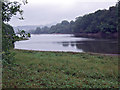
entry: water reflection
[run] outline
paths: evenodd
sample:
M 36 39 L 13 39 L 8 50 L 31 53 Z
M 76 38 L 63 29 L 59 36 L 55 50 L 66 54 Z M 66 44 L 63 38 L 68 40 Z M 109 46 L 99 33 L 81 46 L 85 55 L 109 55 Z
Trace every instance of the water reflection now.
M 117 41 L 105 40 L 96 40 L 92 41 L 81 41 L 67 42 L 61 42 L 64 47 L 66 47 L 70 45 L 71 47 L 75 47 L 79 50 L 81 50 L 81 48 L 83 52 L 88 52 L 101 53 L 116 54 L 118 53 L 118 46 L 117 48 L 118 44 Z
M 69 46 L 69 42 L 64 42 L 61 44 L 65 47 L 68 47 Z
M 82 38 L 78 37 L 80 38 L 73 37 L 73 35 L 69 34 L 59 34 L 59 35 L 57 34 L 53 35 L 55 34 L 48 35 L 50 34 L 43 34 L 41 35 L 32 35 L 32 38 L 30 40 L 20 41 L 16 42 L 15 44 L 15 48 L 18 49 L 34 50 L 47 51 L 57 51 L 78 52 L 86 52 L 103 53 L 116 54 L 118 51 L 117 45 L 118 46 L 117 40 L 101 39 L 96 39 L 86 38 Z

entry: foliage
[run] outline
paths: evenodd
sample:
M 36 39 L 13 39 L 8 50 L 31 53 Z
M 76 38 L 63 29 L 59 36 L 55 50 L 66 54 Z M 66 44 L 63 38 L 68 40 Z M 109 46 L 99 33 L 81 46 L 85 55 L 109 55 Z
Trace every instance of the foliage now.
M 14 57 L 13 58 L 14 54 L 10 53 L 10 52 L 9 50 L 13 48 L 14 48 L 14 43 L 18 38 L 19 40 L 19 37 L 15 35 L 14 31 L 12 27 L 12 26 L 9 25 L 4 23 L 5 22 L 6 22 L 10 21 L 11 17 L 17 14 L 18 13 L 22 16 L 18 19 L 23 19 L 22 14 L 23 14 L 23 10 L 19 7 L 21 7 L 21 4 L 20 3 L 15 1 L 14 2 L 6 1 L 8 0 L 3 0 L 2 3 L 2 55 L 3 65 L 4 63 L 8 63 L 10 64 Z M 23 4 L 27 3 L 27 1 L 22 1 L 25 3 Z
M 18 34 L 21 36 L 18 38 L 25 39 L 30 38 L 31 37 L 30 33 L 27 33 L 23 30 L 19 30 Z
M 13 28 L 13 27 L 7 24 L 4 24 L 3 22 L 2 29 L 2 58 L 4 66 L 6 64 L 11 64 L 11 63 L 14 59 L 14 53 L 10 53 L 10 51 L 9 50 L 14 48 L 14 42 L 20 40 L 27 39 L 31 37 L 30 33 L 26 33 L 23 29 L 20 33 L 22 35 L 20 36 L 15 35 Z
M 12 62 L 13 58 L 13 54 L 12 53 L 11 54 L 9 50 L 13 48 L 14 48 L 14 41 L 12 35 L 14 35 L 14 31 L 12 27 L 9 25 L 3 23 L 2 28 L 2 60 L 3 64 L 5 64 L 9 63 L 9 65 L 11 60 Z
M 65 34 L 68 33 L 72 33 L 70 30 L 70 25 L 68 21 L 65 20 L 63 21 L 62 22 L 52 26 L 50 28 L 46 26 L 42 28 L 38 27 L 37 27 L 35 31 L 29 32 L 35 34 L 40 34 L 51 33 L 49 34 L 54 33 L 61 33 Z
M 50 28 L 50 33 L 61 33 L 66 34 L 67 33 L 71 33 L 70 30 L 70 25 L 68 21 L 65 20 L 61 22 L 62 23 L 57 24 L 54 26 Z
M 13 1 L 15 2 L 9 2 L 11 1 L 4 0 L 2 3 L 2 21 L 8 22 L 8 20 L 9 22 L 12 16 L 17 14 L 18 11 L 21 16 L 21 18 L 19 19 L 23 19 L 22 14 L 23 14 L 23 10 L 20 9 L 21 5 L 19 2 Z
M 2 50 L 5 51 L 9 50 L 9 49 L 14 47 L 14 43 L 12 35 L 13 36 L 14 35 L 14 31 L 12 26 L 2 23 L 3 24 L 2 27 Z
M 34 31 L 30 32 L 36 34 L 51 33 L 49 34 L 54 33 L 55 33 L 72 34 L 70 33 L 74 34 L 79 33 L 99 33 L 110 34 L 117 33 L 118 31 L 117 27 L 118 19 L 119 18 L 117 14 L 119 8 L 117 7 L 119 7 L 119 3 L 117 3 L 116 6 L 113 6 L 108 9 L 110 10 L 103 9 L 105 10 L 97 10 L 96 12 L 84 15 L 84 16 L 77 17 L 75 21 L 71 21 L 69 22 L 65 20 L 62 21 L 62 22 L 55 25 L 53 25 L 49 28 L 44 29 L 39 27 Z
M 3 88 L 118 88 L 118 57 L 116 56 L 111 56 L 95 54 L 83 53 L 75 53 L 51 52 L 41 52 L 35 51 L 17 50 L 13 50 L 15 51 L 10 51 L 16 53 L 15 57 L 14 66 L 5 66 L 3 69 Z
M 88 14 L 89 15 L 84 15 L 82 18 L 80 17 L 77 18 L 75 22 L 75 26 L 76 28 L 74 29 L 75 33 L 80 33 L 81 31 L 85 33 L 96 33 L 100 32 L 105 33 L 113 33 L 117 32 L 117 6 L 113 7 L 115 6 L 111 7 L 110 6 L 109 10 L 99 10 L 94 13 Z

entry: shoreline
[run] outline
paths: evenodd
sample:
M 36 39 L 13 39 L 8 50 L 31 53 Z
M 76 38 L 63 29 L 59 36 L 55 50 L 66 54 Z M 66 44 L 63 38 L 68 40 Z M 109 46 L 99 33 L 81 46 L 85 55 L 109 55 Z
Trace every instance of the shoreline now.
M 118 39 L 118 33 L 109 34 L 98 32 L 100 33 L 65 33 L 67 34 L 71 34 L 75 37 L 80 37 L 89 38 L 102 39 Z M 65 35 L 62 33 L 47 33 L 45 34 L 50 34 L 53 35 L 51 34 L 59 35 L 60 34 Z M 42 34 L 31 34 L 34 35 L 44 35 Z
M 98 32 L 100 33 L 77 33 L 73 35 L 76 37 L 82 37 L 91 38 L 104 39 L 118 39 L 118 33 L 108 34 L 102 33 Z
M 64 53 L 77 54 L 85 54 L 96 55 L 109 56 L 116 56 L 120 57 L 120 54 L 109 54 L 105 53 L 107 54 L 98 53 L 86 52 L 78 52 L 66 51 L 67 52 L 63 51 L 45 51 L 35 50 L 31 50 L 19 49 L 13 49 L 19 51 L 23 51 L 36 52 L 45 52 L 58 53 Z

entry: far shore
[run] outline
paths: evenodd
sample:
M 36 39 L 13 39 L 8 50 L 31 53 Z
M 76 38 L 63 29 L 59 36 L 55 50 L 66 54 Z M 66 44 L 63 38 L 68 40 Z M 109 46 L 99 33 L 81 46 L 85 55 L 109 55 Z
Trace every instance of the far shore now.
M 118 33 L 111 34 L 99 33 L 78 33 L 74 34 L 74 36 L 79 37 L 93 38 L 97 38 L 110 39 L 117 39 L 118 37 Z
M 78 37 L 91 38 L 104 39 L 118 39 L 118 33 L 109 34 L 108 32 L 108 34 L 99 32 L 100 33 L 45 33 L 37 34 L 32 34 L 35 35 L 50 34 L 54 34 L 56 35 L 63 34 L 61 35 L 68 34 L 73 34 L 73 36 Z

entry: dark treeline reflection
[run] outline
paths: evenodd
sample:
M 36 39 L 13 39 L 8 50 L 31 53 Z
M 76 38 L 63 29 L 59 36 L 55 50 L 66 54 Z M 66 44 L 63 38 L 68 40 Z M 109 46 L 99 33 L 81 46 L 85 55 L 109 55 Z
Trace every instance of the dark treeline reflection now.
M 95 53 L 110 54 L 118 54 L 118 40 L 116 39 L 101 39 L 87 38 L 79 37 L 75 37 L 71 34 L 63 34 L 65 35 L 61 34 L 43 34 L 41 35 L 32 35 L 32 37 L 28 40 L 23 41 L 19 41 L 15 43 L 15 48 L 18 49 L 34 50 L 47 51 L 55 51 L 72 52 L 91 52 Z
M 67 42 L 61 42 L 64 47 L 69 47 L 70 46 L 74 47 L 79 50 L 81 50 L 81 49 L 85 52 L 101 53 L 102 53 L 106 54 L 104 53 L 111 54 L 117 54 L 118 52 L 118 45 L 117 40 L 111 40 L 113 41 L 105 40 L 96 40 L 92 41 L 81 41 Z

